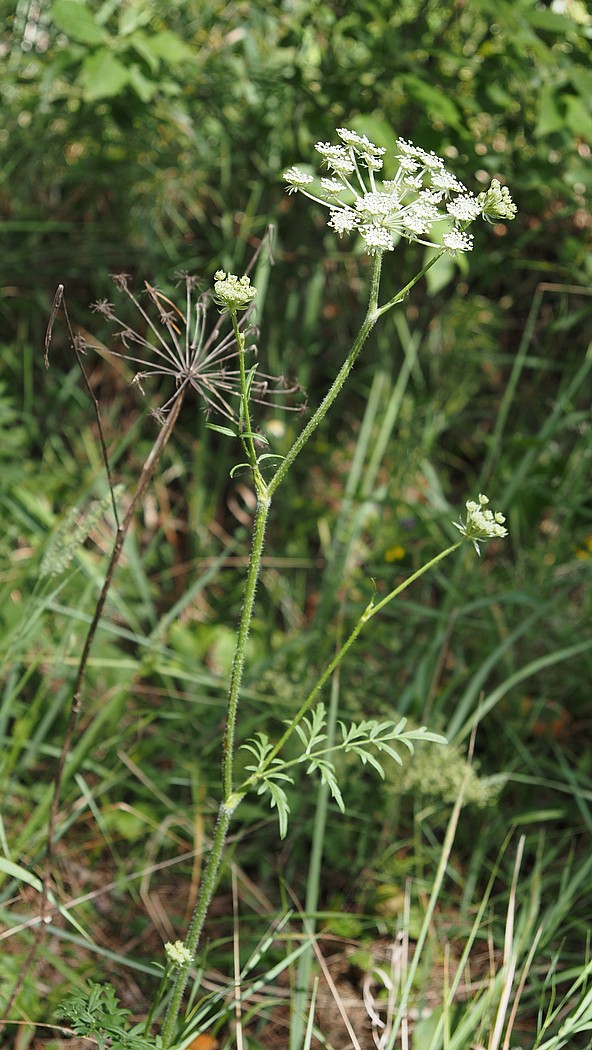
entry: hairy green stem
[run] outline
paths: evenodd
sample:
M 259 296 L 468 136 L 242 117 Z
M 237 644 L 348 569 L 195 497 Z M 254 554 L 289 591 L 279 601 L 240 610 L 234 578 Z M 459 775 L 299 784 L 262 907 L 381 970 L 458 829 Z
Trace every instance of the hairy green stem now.
M 266 771 L 282 749 L 302 719 L 310 709 L 320 691 L 349 650 L 366 624 L 389 603 L 425 573 L 460 547 L 464 541 L 460 540 L 437 555 L 401 583 L 377 603 L 372 599 L 360 617 L 350 634 L 321 675 L 282 736 L 267 756 L 261 769 L 248 778 L 241 787 L 242 797 L 261 777 L 262 773 Z
M 439 258 L 440 252 L 412 281 L 382 307 L 378 307 L 382 254 L 374 256 L 368 307 L 364 320 L 345 361 L 325 397 L 301 433 L 296 439 L 269 483 L 265 483 L 257 464 L 248 408 L 248 384 L 243 361 L 244 342 L 238 336 L 242 391 L 242 419 L 246 429 L 241 440 L 252 466 L 257 496 L 257 507 L 242 610 L 230 677 L 222 760 L 223 796 L 201 890 L 185 942 L 193 961 L 196 955 L 221 863 L 232 814 L 248 789 L 258 777 L 252 777 L 236 792 L 233 785 L 236 727 L 240 690 L 246 658 L 246 647 L 252 619 L 256 588 L 260 572 L 267 520 L 273 495 L 286 476 L 298 455 L 320 424 L 338 396 L 372 329 L 380 317 L 404 298 L 412 287 Z M 456 544 L 420 570 L 376 606 L 371 603 L 348 639 L 324 673 L 298 713 L 295 720 L 274 749 L 266 765 L 278 752 L 311 705 L 315 697 L 350 647 L 366 622 L 381 608 L 422 573 L 460 544 Z M 190 969 L 184 967 L 177 972 L 162 1031 L 163 1050 L 170 1047 Z M 236 317 L 232 316 L 236 335 Z
M 223 792 L 223 806 L 227 805 L 232 795 L 236 724 L 240 690 L 246 657 L 247 642 L 251 624 L 256 590 L 259 577 L 265 537 L 265 530 L 271 502 L 265 482 L 259 470 L 252 435 L 249 408 L 249 393 L 244 363 L 244 336 L 239 331 L 235 311 L 232 319 L 239 350 L 241 386 L 242 418 L 247 431 L 241 439 L 250 460 L 257 494 L 257 503 L 243 605 L 237 636 L 230 676 L 222 760 Z
M 249 399 L 249 393 L 245 365 L 245 335 L 240 330 L 238 323 L 236 310 L 231 310 L 231 318 L 238 349 L 241 390 L 241 422 L 243 430 L 239 433 L 239 437 L 252 468 L 256 475 L 255 480 L 257 489 L 259 489 L 257 474 L 257 457 L 254 445 L 250 416 Z
M 204 875 L 203 884 L 190 925 L 185 944 L 194 960 L 196 955 L 223 854 L 232 813 L 243 797 L 244 792 L 234 792 L 233 784 L 236 724 L 240 691 L 246 656 L 246 648 L 252 617 L 256 589 L 260 571 L 266 526 L 272 496 L 282 482 L 301 450 L 322 421 L 341 390 L 362 348 L 379 316 L 377 305 L 382 261 L 379 254 L 374 260 L 368 308 L 360 330 L 343 365 L 322 402 L 294 443 L 269 484 L 264 482 L 256 462 L 252 462 L 255 483 L 258 499 L 243 604 L 230 677 L 222 760 L 223 800 L 220 805 L 216 829 Z M 189 973 L 187 967 L 177 972 L 162 1031 L 163 1050 L 170 1047 Z M 248 409 L 245 413 L 245 402 L 248 398 L 247 382 L 243 364 L 241 371 L 243 398 L 243 420 L 247 427 L 247 439 L 252 443 Z M 236 331 L 236 317 L 233 322 Z
M 403 301 L 409 292 L 437 261 L 446 253 L 446 249 L 442 248 L 432 258 L 412 279 L 408 284 L 382 306 L 377 309 L 377 317 L 381 316 L 393 307 Z
M 230 678 L 222 761 L 223 777 L 224 805 L 232 808 L 233 778 L 236 724 L 240 691 L 246 656 L 247 642 L 251 624 L 256 588 L 260 572 L 266 525 L 271 502 L 268 496 L 259 493 L 253 533 L 253 537 L 246 582 L 244 600 L 233 659 Z
M 232 811 L 221 805 L 219 811 L 217 824 L 212 842 L 209 860 L 205 870 L 196 907 L 193 914 L 185 942 L 185 945 L 191 954 L 193 960 L 195 957 L 213 894 L 228 832 Z M 164 1020 L 162 1032 L 162 1047 L 166 1050 L 171 1046 L 175 1026 L 189 974 L 189 966 L 184 966 L 176 971 L 171 997 Z
M 271 498 L 284 479 L 299 453 L 322 421 L 344 385 L 355 362 L 374 325 L 383 311 L 377 307 L 380 281 L 382 257 L 379 253 L 374 259 L 368 308 L 362 325 L 345 361 L 332 384 L 327 394 L 301 433 L 296 439 L 268 485 L 267 491 Z

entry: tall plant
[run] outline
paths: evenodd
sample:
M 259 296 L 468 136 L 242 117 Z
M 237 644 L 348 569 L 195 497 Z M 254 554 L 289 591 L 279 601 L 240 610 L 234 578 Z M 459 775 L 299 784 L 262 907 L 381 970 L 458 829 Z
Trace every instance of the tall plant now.
M 171 376 L 175 389 L 158 411 L 162 427 L 117 531 L 105 581 L 79 662 L 66 737 L 58 764 L 44 890 L 43 917 L 51 912 L 51 869 L 57 808 L 67 767 L 67 755 L 80 708 L 89 653 L 133 514 L 176 422 L 186 392 L 192 387 L 211 410 L 224 415 L 224 424 L 209 424 L 237 442 L 241 458 L 234 469 L 248 470 L 257 499 L 242 605 L 230 675 L 224 733 L 221 746 L 222 797 L 198 900 L 184 940 L 165 946 L 164 978 L 147 1020 L 131 1030 L 111 988 L 93 985 L 89 997 L 71 996 L 61 1008 L 76 1032 L 137 1049 L 153 1046 L 169 1050 L 185 1038 L 179 1020 L 184 994 L 198 952 L 224 854 L 232 817 L 249 792 L 267 796 L 278 815 L 280 836 L 287 835 L 290 813 L 289 790 L 299 772 L 317 776 L 343 810 L 337 762 L 340 755 L 354 754 L 381 774 L 385 757 L 401 762 L 399 747 L 411 752 L 418 741 L 443 742 L 443 738 L 425 728 L 409 728 L 405 719 L 340 723 L 337 736 L 330 735 L 321 691 L 367 624 L 419 577 L 469 541 L 479 554 L 479 543 L 507 535 L 502 513 L 490 511 L 486 495 L 467 501 L 464 518 L 455 524 L 460 537 L 379 601 L 375 595 L 285 727 L 272 739 L 261 731 L 248 741 L 240 741 L 241 689 L 268 519 L 272 503 L 295 461 L 334 404 L 376 323 L 399 304 L 441 256 L 470 252 L 473 243 L 468 227 L 479 216 L 491 223 L 513 219 L 516 211 L 508 190 L 495 179 L 488 190 L 475 196 L 448 170 L 441 158 L 399 138 L 395 178 L 380 181 L 384 150 L 363 136 L 341 127 L 337 146 L 319 142 L 316 148 L 329 170 L 328 176 L 319 177 L 294 166 L 285 175 L 290 193 L 298 192 L 329 208 L 328 226 L 338 234 L 356 233 L 372 262 L 367 308 L 360 329 L 321 403 L 284 457 L 271 453 L 255 422 L 256 405 L 275 388 L 252 361 L 253 337 L 249 321 L 256 291 L 248 276 L 216 272 L 212 296 L 195 296 L 194 280 L 185 279 L 185 301 L 180 306 L 147 284 L 148 298 L 157 312 L 156 321 L 131 290 L 126 276 L 116 279 L 120 289 L 129 296 L 142 315 L 144 335 L 119 322 L 112 303 L 97 302 L 95 309 L 117 325 L 124 356 L 138 365 L 137 383 L 149 374 Z M 415 241 L 437 249 L 431 258 L 403 288 L 380 301 L 384 258 L 403 241 Z M 242 779 L 236 775 L 237 749 L 244 748 L 250 759 Z M 212 300 L 222 317 L 208 333 L 208 313 Z M 77 355 L 85 346 L 69 327 Z M 287 741 L 300 747 L 287 753 Z

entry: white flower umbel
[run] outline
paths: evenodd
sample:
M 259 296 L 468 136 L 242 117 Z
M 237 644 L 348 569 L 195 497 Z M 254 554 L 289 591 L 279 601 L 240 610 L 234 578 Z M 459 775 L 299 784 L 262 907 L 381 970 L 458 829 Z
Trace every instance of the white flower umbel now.
M 330 209 L 328 224 L 338 235 L 357 231 L 363 240 L 366 252 L 373 255 L 393 250 L 396 237 L 400 237 L 445 250 L 450 256 L 473 248 L 473 237 L 465 232 L 469 224 L 480 215 L 489 222 L 510 220 L 517 212 L 508 190 L 494 179 L 490 188 L 476 197 L 445 167 L 444 161 L 433 152 L 429 153 L 401 138 L 397 139 L 396 154 L 398 169 L 394 179 L 378 181 L 374 175 L 382 168 L 385 150 L 352 131 L 341 127 L 337 133 L 342 142 L 337 145 L 320 142 L 315 147 L 330 171 L 330 177 L 317 179 L 293 166 L 284 175 L 290 193 L 300 192 Z
M 250 278 L 246 275 L 240 277 L 220 270 L 215 273 L 214 290 L 214 300 L 219 306 L 232 312 L 246 309 L 256 296 L 257 290 L 250 283 Z
M 466 503 L 466 520 L 460 523 L 453 522 L 454 526 L 461 532 L 463 536 L 472 541 L 476 551 L 480 556 L 479 542 L 495 538 L 503 538 L 509 534 L 504 526 L 505 518 L 503 514 L 488 509 L 489 500 L 487 496 L 479 494 L 478 502 L 469 499 Z
M 164 947 L 166 956 L 170 964 L 177 969 L 181 969 L 190 965 L 192 957 L 191 954 L 182 941 L 178 940 L 173 943 L 168 941 Z

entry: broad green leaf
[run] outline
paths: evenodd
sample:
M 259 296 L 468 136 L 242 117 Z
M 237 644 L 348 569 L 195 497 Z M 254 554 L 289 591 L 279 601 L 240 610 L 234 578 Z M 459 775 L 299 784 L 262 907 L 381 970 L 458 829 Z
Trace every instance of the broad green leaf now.
M 455 263 L 451 255 L 445 254 L 427 272 L 425 276 L 427 287 L 430 295 L 436 295 L 452 281 L 457 271 Z M 424 263 L 429 261 L 429 257 L 435 255 L 436 249 L 431 248 L 426 250 L 424 258 Z
M 583 139 L 588 142 L 592 142 L 592 116 L 590 110 L 589 102 L 585 103 L 581 97 L 566 94 L 562 97 L 566 108 L 566 124 L 576 138 Z
M 86 102 L 93 102 L 99 99 L 116 96 L 128 84 L 129 78 L 128 70 L 118 58 L 105 48 L 101 48 L 84 60 L 79 80 L 83 90 L 83 96 Z
M 569 79 L 576 90 L 584 100 L 588 101 L 592 95 L 592 70 L 579 65 L 573 67 L 569 72 Z
M 151 18 L 151 11 L 148 5 L 142 7 L 138 5 L 130 4 L 122 7 L 119 13 L 119 24 L 118 28 L 120 36 L 128 36 L 140 27 L 148 24 Z
M 90 45 L 103 43 L 107 37 L 105 30 L 97 23 L 91 11 L 79 0 L 57 0 L 50 8 L 51 19 L 58 29 L 64 33 L 72 40 Z
M 167 30 L 156 34 L 150 38 L 150 48 L 153 53 L 167 63 L 171 64 L 175 64 L 179 62 L 195 60 L 196 54 L 194 50 L 180 37 L 176 33 Z
M 132 33 L 127 42 L 128 48 L 131 47 L 145 61 L 149 68 L 151 73 L 156 73 L 160 65 L 161 60 L 151 47 L 151 39 L 145 32 L 140 31 Z
M 509 91 L 502 85 L 493 80 L 486 83 L 485 88 L 487 96 L 496 107 L 503 109 L 511 106 L 513 99 Z
M 159 87 L 158 83 L 145 77 L 137 65 L 133 64 L 128 71 L 128 79 L 129 85 L 143 102 L 148 102 L 153 98 Z
M 431 114 L 435 115 L 447 126 L 457 128 L 462 125 L 461 115 L 457 107 L 448 94 L 414 74 L 405 74 L 402 78 L 405 87 L 411 96 L 423 106 Z
M 534 134 L 538 137 L 541 137 L 562 129 L 564 125 L 564 118 L 557 105 L 556 96 L 556 88 L 550 84 L 545 84 L 541 89 L 538 96 L 537 117 L 537 121 Z

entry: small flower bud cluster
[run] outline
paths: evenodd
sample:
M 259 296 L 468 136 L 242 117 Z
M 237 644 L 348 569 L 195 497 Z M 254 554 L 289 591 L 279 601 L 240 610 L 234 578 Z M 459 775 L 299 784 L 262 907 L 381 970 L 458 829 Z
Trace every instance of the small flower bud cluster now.
M 221 270 L 215 273 L 214 290 L 214 301 L 220 306 L 234 312 L 246 309 L 255 298 L 257 290 L 251 286 L 249 276 L 238 277 L 232 274 L 227 274 Z
M 166 956 L 169 962 L 177 969 L 182 969 L 190 965 L 191 961 L 191 953 L 188 948 L 184 945 L 182 941 L 178 940 L 173 943 L 168 941 L 164 947 Z
M 503 514 L 488 509 L 489 500 L 487 496 L 479 493 L 479 501 L 467 500 L 466 505 L 466 520 L 460 523 L 453 522 L 454 526 L 461 532 L 463 536 L 472 541 L 478 555 L 480 553 L 479 542 L 494 538 L 503 538 L 509 534 L 504 526 L 505 518 Z
M 393 250 L 399 237 L 446 250 L 451 255 L 472 250 L 473 240 L 465 229 L 479 214 L 491 222 L 515 217 L 516 208 L 507 189 L 494 180 L 489 190 L 476 197 L 445 167 L 444 161 L 433 152 L 429 153 L 401 138 L 397 139 L 398 170 L 394 179 L 378 182 L 374 174 L 382 169 L 385 150 L 352 131 L 341 127 L 337 133 L 342 142 L 337 145 L 320 142 L 315 147 L 330 171 L 331 177 L 318 180 L 294 166 L 284 173 L 289 193 L 300 192 L 330 209 L 329 227 L 339 234 L 357 231 L 361 236 L 368 254 L 373 255 Z M 442 236 L 436 240 L 433 232 L 439 223 L 445 224 Z
M 483 218 L 490 223 L 506 220 L 510 220 L 515 217 L 517 209 L 506 186 L 501 186 L 498 179 L 493 179 L 491 185 L 488 190 L 480 193 L 477 199 L 480 205 Z

